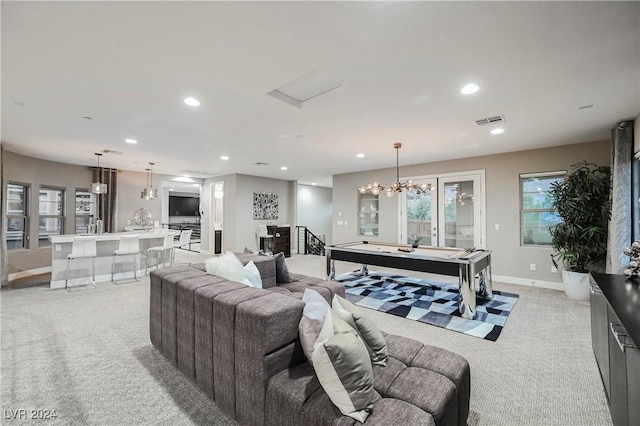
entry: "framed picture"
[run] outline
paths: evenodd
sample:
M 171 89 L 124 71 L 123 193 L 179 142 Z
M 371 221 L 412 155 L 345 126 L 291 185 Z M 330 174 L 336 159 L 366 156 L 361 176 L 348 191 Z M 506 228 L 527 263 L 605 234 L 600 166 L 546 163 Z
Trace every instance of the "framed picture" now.
M 263 193 L 253 192 L 253 216 L 254 220 L 274 220 L 278 219 L 278 194 L 272 193 Z

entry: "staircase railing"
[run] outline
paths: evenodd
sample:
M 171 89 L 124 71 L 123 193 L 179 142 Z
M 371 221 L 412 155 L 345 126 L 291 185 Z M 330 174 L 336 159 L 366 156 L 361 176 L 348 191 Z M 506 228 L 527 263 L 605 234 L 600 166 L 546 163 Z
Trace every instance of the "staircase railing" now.
M 323 256 L 325 255 L 325 242 L 320 238 L 314 234 L 305 226 L 296 226 L 297 230 L 298 240 L 298 249 L 298 254 L 309 254 Z

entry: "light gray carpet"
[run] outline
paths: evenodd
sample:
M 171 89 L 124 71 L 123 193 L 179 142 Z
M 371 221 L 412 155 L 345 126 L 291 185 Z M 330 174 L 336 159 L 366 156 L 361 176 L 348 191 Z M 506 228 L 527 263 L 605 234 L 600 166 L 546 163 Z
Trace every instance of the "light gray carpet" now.
M 116 286 L 110 283 L 100 283 L 97 289 L 73 293 L 41 287 L 1 290 L 0 295 L 1 321 L 1 412 L 12 409 L 55 409 L 58 417 L 45 424 L 135 425 L 173 425 L 236 424 L 227 418 L 187 379 L 163 358 L 150 344 L 148 333 L 149 282 L 147 277 L 140 282 Z M 487 341 L 371 310 L 357 308 L 377 322 L 383 330 L 456 351 L 469 359 L 472 375 L 470 424 L 491 425 L 533 424 L 540 425 L 611 425 L 604 394 L 590 344 L 589 304 L 569 300 L 561 292 L 498 284 L 496 289 L 519 293 L 521 297 L 497 342 Z M 286 260 L 291 271 L 321 277 L 324 273 L 324 258 L 312 256 L 295 256 Z M 203 259 L 203 255 L 178 251 L 178 261 Z M 338 263 L 339 274 L 353 269 L 354 265 Z M 1 424 L 25 424 L 24 420 L 3 419 Z

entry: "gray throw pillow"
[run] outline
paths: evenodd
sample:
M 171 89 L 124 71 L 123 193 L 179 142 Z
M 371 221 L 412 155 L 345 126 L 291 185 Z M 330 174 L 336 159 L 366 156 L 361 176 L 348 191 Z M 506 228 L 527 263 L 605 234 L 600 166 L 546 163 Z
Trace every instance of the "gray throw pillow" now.
M 274 255 L 276 270 L 276 283 L 288 283 L 292 282 L 288 268 L 285 262 L 285 256 L 283 252 L 281 252 Z
M 356 332 L 331 309 L 327 316 L 313 351 L 313 366 L 319 381 L 321 385 L 334 405 L 345 415 L 364 423 L 371 411 L 375 394 L 372 365 L 366 347 Z
M 332 302 L 332 309 L 338 316 L 356 330 L 364 342 L 373 363 L 379 365 L 386 366 L 388 358 L 388 351 L 385 339 L 381 331 L 373 321 L 357 312 L 351 308 L 346 300 L 338 295 L 334 295 Z

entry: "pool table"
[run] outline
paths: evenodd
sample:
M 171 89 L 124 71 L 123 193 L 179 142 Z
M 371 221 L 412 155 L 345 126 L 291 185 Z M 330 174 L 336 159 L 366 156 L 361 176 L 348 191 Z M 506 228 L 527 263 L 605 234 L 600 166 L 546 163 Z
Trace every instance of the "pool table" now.
M 334 262 L 337 260 L 362 264 L 362 275 L 368 274 L 368 265 L 374 265 L 393 268 L 439 274 L 458 277 L 460 290 L 459 299 L 459 309 L 462 317 L 469 319 L 475 318 L 476 308 L 475 277 L 479 274 L 479 292 L 481 296 L 492 299 L 491 260 L 491 254 L 490 250 L 431 247 L 427 246 L 419 246 L 413 249 L 407 245 L 379 242 L 363 242 L 338 244 L 326 247 L 326 260 L 327 274 L 330 280 L 335 280 L 335 267 Z

